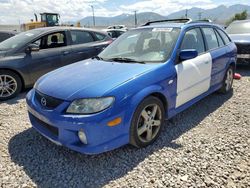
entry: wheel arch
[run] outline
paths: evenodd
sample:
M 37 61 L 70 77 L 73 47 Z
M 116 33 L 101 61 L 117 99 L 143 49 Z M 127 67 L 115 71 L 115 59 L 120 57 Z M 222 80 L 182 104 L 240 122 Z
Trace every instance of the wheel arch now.
M 153 85 L 146 88 L 145 88 L 138 93 L 134 96 L 133 97 L 131 101 L 131 105 L 134 106 L 132 114 L 134 112 L 140 103 L 146 98 L 150 96 L 152 96 L 156 97 L 163 103 L 166 116 L 167 117 L 168 117 L 169 103 L 169 93 L 165 90 L 164 90 L 162 86 L 158 85 Z

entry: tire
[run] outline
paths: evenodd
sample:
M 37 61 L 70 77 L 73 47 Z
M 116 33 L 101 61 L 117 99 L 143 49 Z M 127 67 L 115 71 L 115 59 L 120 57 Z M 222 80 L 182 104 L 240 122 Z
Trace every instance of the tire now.
M 20 92 L 22 88 L 22 84 L 21 79 L 17 74 L 11 71 L 7 70 L 0 70 L 0 101 L 2 101 L 10 99 L 16 97 Z
M 234 69 L 233 66 L 229 66 L 229 67 L 226 72 L 223 80 L 222 86 L 219 90 L 220 93 L 225 94 L 231 91 L 232 89 L 234 73 Z
M 130 144 L 138 148 L 146 147 L 152 143 L 157 139 L 160 134 L 165 118 L 165 112 L 163 104 L 160 99 L 157 98 L 152 96 L 148 96 L 150 97 L 145 98 L 138 106 L 133 116 L 130 128 Z M 157 112 L 155 113 L 153 115 L 153 112 Z

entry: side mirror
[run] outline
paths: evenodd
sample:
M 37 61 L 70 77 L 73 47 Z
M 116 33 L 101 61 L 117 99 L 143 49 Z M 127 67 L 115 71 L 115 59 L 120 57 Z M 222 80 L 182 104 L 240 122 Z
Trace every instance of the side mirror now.
M 182 61 L 192 59 L 198 56 L 198 54 L 197 50 L 193 49 L 188 49 L 184 50 L 181 50 L 179 54 L 180 61 L 181 59 Z
M 32 52 L 39 51 L 40 49 L 38 45 L 36 44 L 29 44 L 27 48 L 25 49 L 25 53 L 30 54 Z

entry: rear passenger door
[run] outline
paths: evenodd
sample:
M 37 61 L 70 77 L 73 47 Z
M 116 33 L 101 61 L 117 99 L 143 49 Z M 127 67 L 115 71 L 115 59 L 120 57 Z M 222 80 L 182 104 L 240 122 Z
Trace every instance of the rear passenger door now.
M 211 80 L 211 87 L 215 86 L 221 83 L 224 77 L 225 72 L 224 72 L 227 65 L 228 60 L 229 62 L 229 57 L 227 54 L 228 50 L 224 43 L 224 42 L 221 37 L 215 29 L 211 27 L 203 27 L 202 30 L 204 34 L 205 41 L 207 50 L 207 53 L 210 53 L 212 57 L 213 61 L 212 63 Z
M 71 53 L 72 62 L 75 62 L 90 58 L 96 55 L 97 55 L 97 51 L 95 47 L 95 39 L 92 33 L 87 31 L 77 30 L 71 30 L 70 33 L 71 39 L 71 43 L 72 55 Z
M 195 29 L 188 30 L 185 34 L 179 50 L 184 50 L 193 49 L 197 50 L 198 54 L 196 58 L 179 62 L 175 67 L 177 74 L 177 91 L 176 104 L 176 108 L 188 102 L 209 90 L 210 86 L 211 77 L 212 59 L 211 55 L 205 51 L 205 46 L 202 34 L 200 28 L 193 28 Z

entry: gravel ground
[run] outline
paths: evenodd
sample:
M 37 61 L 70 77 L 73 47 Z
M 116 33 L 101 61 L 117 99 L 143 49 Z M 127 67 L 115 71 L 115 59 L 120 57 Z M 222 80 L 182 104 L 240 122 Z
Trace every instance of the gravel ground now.
M 249 98 L 250 90 L 250 67 L 242 67 L 237 71 L 244 76 L 240 81 L 235 81 L 233 93 L 225 95 L 213 94 L 167 122 L 159 139 L 152 145 L 146 148 L 138 149 L 128 146 L 103 154 L 92 156 L 83 155 L 55 145 L 41 136 L 32 129 L 28 120 L 24 98 L 25 93 L 21 94 L 19 98 L 0 104 L 0 187 L 106 187 L 250 187 L 250 102 Z

